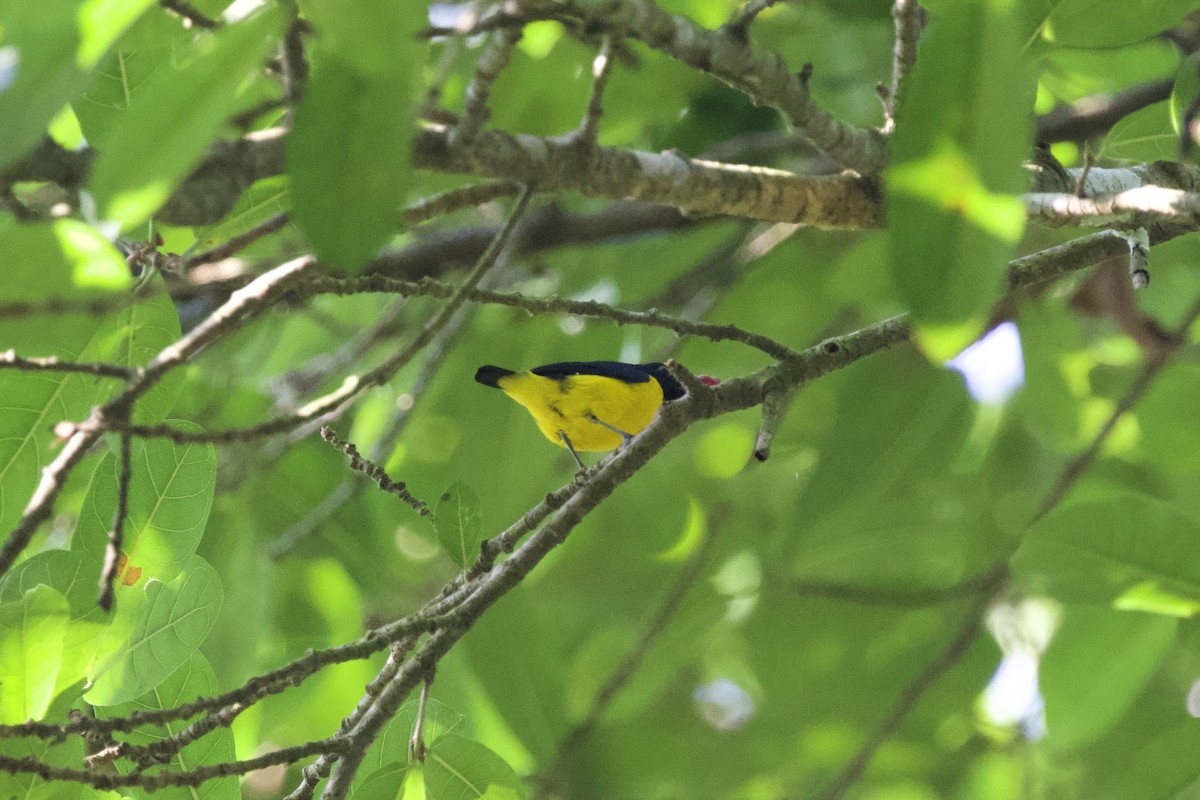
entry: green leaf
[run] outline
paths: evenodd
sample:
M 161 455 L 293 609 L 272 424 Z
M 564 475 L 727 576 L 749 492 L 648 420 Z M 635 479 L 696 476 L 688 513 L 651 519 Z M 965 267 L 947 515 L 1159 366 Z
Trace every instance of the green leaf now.
M 194 654 L 207 635 L 219 611 L 222 599 L 220 579 L 215 570 L 199 556 L 192 556 L 169 584 L 152 577 L 141 585 L 118 587 L 116 609 L 105 632 L 100 654 L 90 675 L 92 686 L 85 696 L 88 702 L 97 705 L 115 705 L 133 700 L 159 685 Z
M 1041 35 L 1047 41 L 1063 47 L 1100 48 L 1116 47 L 1141 41 L 1173 27 L 1196 8 L 1195 0 L 1145 0 L 1135 3 L 1112 3 L 1105 0 L 1059 0 L 1041 27 Z
M 40 585 L 52 588 L 65 597 L 69 608 L 69 620 L 63 637 L 62 654 L 62 665 L 57 677 L 55 692 L 60 693 L 83 679 L 94 658 L 99 642 L 98 638 L 108 618 L 97 604 L 97 580 L 101 570 L 100 562 L 89 562 L 77 553 L 61 550 L 50 550 L 32 556 L 14 567 L 0 582 L 0 603 L 19 602 L 22 596 Z
M 1039 671 L 1041 689 L 1045 699 L 1048 742 L 1058 748 L 1072 749 L 1094 742 L 1110 729 L 1132 705 L 1160 664 L 1174 640 L 1178 624 L 1176 620 L 1144 614 L 1083 606 L 1066 606 L 1062 624 L 1041 659 Z
M 26 592 L 20 600 L 0 604 L 0 723 L 10 724 L 42 719 L 56 694 L 55 688 L 63 657 L 63 635 L 69 615 L 67 599 L 49 586 L 39 585 Z
M 321 260 L 352 271 L 367 262 L 398 228 L 409 168 L 409 147 L 414 125 L 409 109 L 411 75 L 407 72 L 366 77 L 338 60 L 315 64 L 312 79 L 296 115 L 294 129 L 288 140 L 289 175 L 296 218 Z
M 367 262 L 400 226 L 400 208 L 408 192 L 409 147 L 416 125 L 412 105 L 415 79 L 425 48 L 415 41 L 415 34 L 426 22 L 424 5 L 370 0 L 350 15 L 339 0 L 306 0 L 301 7 L 319 32 L 319 44 L 312 52 L 312 75 L 304 98 L 297 111 L 288 146 L 288 168 L 296 219 L 321 260 L 352 271 Z
M 0 6 L 0 72 L 14 74 L 10 82 L 0 79 L 0 140 L 0 167 L 6 166 L 25 154 L 44 136 L 48 125 L 60 108 L 86 87 L 87 74 L 76 62 L 79 34 L 76 18 L 80 0 L 49 0 L 35 4 L 22 0 L 5 0 Z
M 424 764 L 425 789 L 429 800 L 473 800 L 478 797 L 499 800 L 507 798 L 523 798 L 527 795 L 521 779 L 501 757 L 480 743 L 451 734 L 442 737 L 431 747 Z
M 405 703 L 372 744 L 363 762 L 363 767 L 368 770 L 407 761 L 409 740 L 414 729 L 419 702 L 414 699 Z M 465 724 L 465 717 L 449 706 L 433 698 L 428 698 L 423 729 L 423 738 L 427 747 L 447 733 L 462 730 Z
M 99 151 L 107 149 L 112 126 L 127 112 L 135 96 L 140 93 L 150 76 L 159 70 L 171 71 L 172 60 L 185 60 L 195 34 L 182 27 L 176 18 L 162 11 L 142 16 L 116 43 L 98 63 L 92 83 L 87 91 L 72 105 L 81 129 L 89 144 Z M 111 5 L 120 0 L 103 0 L 90 5 Z
M 399 762 L 383 766 L 367 774 L 361 784 L 353 790 L 353 797 L 357 800 L 395 800 L 402 797 L 403 788 L 408 774 L 408 762 Z
M 1001 292 L 1004 272 L 1024 229 L 1024 208 L 1015 196 L 1025 185 L 1020 163 L 1026 154 L 1033 85 L 1022 57 L 1016 19 L 1008 3 L 998 0 L 975 0 L 956 4 L 932 18 L 898 115 L 889 172 L 888 227 L 891 271 L 894 282 L 918 325 L 960 326 L 973 319 L 977 332 L 984 316 Z
M 1194 756 L 1200 748 L 1200 729 L 1193 718 L 1175 724 L 1150 739 L 1136 741 L 1121 749 L 1119 761 L 1111 773 L 1114 777 L 1107 782 L 1096 796 L 1100 800 L 1124 800 L 1135 797 L 1141 800 L 1181 800 L 1195 796 L 1197 782 L 1200 781 L 1200 764 Z
M 131 447 L 131 474 L 123 548 L 131 566 L 140 568 L 146 577 L 170 582 L 194 553 L 205 528 L 214 493 L 216 476 L 216 456 L 212 444 L 176 444 L 167 439 L 134 441 Z M 116 453 L 108 453 L 96 468 L 72 542 L 72 549 L 101 564 L 117 507 L 119 463 Z M 191 432 L 202 430 L 194 423 L 174 422 L 179 429 Z
M 286 179 L 281 176 L 259 181 L 250 187 L 239 199 L 232 210 L 216 224 L 197 229 L 194 250 L 202 252 L 245 232 L 261 224 L 271 217 L 288 210 L 289 205 Z M 270 244 L 264 244 L 256 248 L 255 244 L 241 251 L 241 256 L 254 255 L 261 251 L 264 255 L 273 253 Z
M 1180 423 L 1194 413 L 1196 392 L 1200 392 L 1200 368 L 1187 364 L 1179 364 L 1156 379 L 1145 397 L 1136 407 L 1138 423 L 1143 435 L 1143 445 L 1148 461 L 1158 467 L 1183 475 L 1194 475 L 1200 467 L 1200 431 L 1194 426 Z
M 79 27 L 82 34 L 82 39 L 78 55 L 79 62 L 89 67 L 95 66 L 113 43 L 142 15 L 144 11 L 154 4 L 154 0 L 84 0 L 79 9 Z
M 1101 157 L 1121 162 L 1138 163 L 1163 159 L 1174 160 L 1178 153 L 1178 135 L 1173 129 L 1171 115 L 1167 106 L 1160 103 L 1139 110 L 1124 117 L 1114 125 L 1105 138 L 1101 150 Z
M 92 170 L 90 186 L 103 215 L 128 225 L 148 218 L 167 198 L 172 189 L 200 159 L 224 123 L 239 107 L 239 98 L 249 76 L 257 70 L 275 39 L 279 16 L 274 9 L 267 9 L 234 25 L 228 25 L 216 33 L 202 34 L 196 39 L 194 56 L 174 69 L 160 69 L 151 75 L 130 103 L 129 109 L 114 122 L 109 132 L 109 147 L 99 154 Z M 147 141 L 155 142 L 152 148 L 145 147 Z
M 0 530 L 7 531 L 16 522 L 38 481 L 40 470 L 53 459 L 54 424 L 63 420 L 81 420 L 96 400 L 97 387 L 109 384 L 98 379 L 64 373 L 26 373 L 7 370 L 0 380 Z M 91 297 L 103 290 L 121 291 L 132 283 L 128 269 L 117 250 L 93 229 L 76 221 L 62 220 L 49 225 L 0 225 L 0 250 L 5 256 L 5 300 L 39 303 L 51 298 Z M 69 313 L 53 315 L 53 325 L 41 314 L 0 320 L 0 350 L 14 349 L 21 357 L 53 356 L 66 360 L 78 360 L 98 331 L 106 329 L 104 318 Z
M 1058 508 L 1031 526 L 1013 560 L 1013 572 L 1037 591 L 1044 591 L 1064 602 L 1119 603 L 1125 608 L 1144 607 L 1138 599 L 1151 596 L 1157 609 L 1174 597 L 1173 614 L 1185 614 L 1200 610 L 1200 562 L 1179 556 L 1192 551 L 1200 535 L 1200 525 L 1170 505 L 1141 495 L 1112 493 L 1110 489 L 1099 499 L 1083 499 Z
M 202 654 L 196 652 L 158 686 L 130 702 L 96 708 L 99 719 L 127 716 L 134 713 L 173 708 L 217 693 L 219 687 L 211 666 Z M 228 727 L 220 727 L 204 737 L 184 747 L 168 762 L 177 770 L 186 770 L 233 761 L 236 757 L 233 734 Z M 200 788 L 179 786 L 165 787 L 153 793 L 138 789 L 132 790 L 135 797 L 174 800 L 240 800 L 241 793 L 237 776 L 232 775 L 207 782 Z M 148 746 L 169 736 L 176 736 L 190 724 L 186 721 L 166 722 L 161 728 L 142 728 L 123 735 L 124 739 L 136 745 Z
M 479 545 L 484 539 L 479 511 L 479 500 L 477 494 L 469 487 L 459 482 L 451 485 L 441 497 L 435 508 L 433 522 L 439 543 L 458 567 L 464 567 L 475 559 L 479 552 Z
M 143 366 L 164 349 L 178 339 L 181 334 L 179 317 L 173 302 L 167 291 L 161 274 L 154 272 L 139 289 L 151 296 L 106 316 L 103 328 L 93 338 L 81 356 L 81 360 L 112 363 L 132 369 Z M 162 421 L 174 404 L 183 380 L 183 371 L 176 370 L 169 373 L 137 400 L 132 419 L 135 424 L 154 424 Z M 108 378 L 102 400 L 123 389 L 123 381 Z
M 1176 134 L 1180 133 L 1185 116 L 1190 107 L 1200 99 L 1200 54 L 1193 53 L 1179 64 L 1169 100 L 1170 116 L 1173 126 L 1173 130 Z
M 365 76 L 389 74 L 411 76 L 414 65 L 420 62 L 424 50 L 415 40 L 415 34 L 426 22 L 424 5 L 396 3 L 389 0 L 356 0 L 353 13 L 347 13 L 345 0 L 302 0 L 299 7 L 318 33 L 317 46 L 326 53 L 334 54 L 356 73 Z M 399 97 L 392 101 L 404 105 Z
M 68 737 L 62 742 L 33 737 L 23 738 L 0 737 L 0 755 L 12 758 L 33 758 L 49 766 L 78 769 L 85 755 L 83 737 Z M 70 782 L 59 781 L 47 782 L 32 774 L 0 771 L 0 796 L 8 800 L 78 800 L 85 797 L 89 800 L 100 800 L 97 790 L 88 789 L 85 796 L 83 785 Z M 75 699 L 60 696 L 52 704 L 45 716 L 48 720 L 65 720 Z

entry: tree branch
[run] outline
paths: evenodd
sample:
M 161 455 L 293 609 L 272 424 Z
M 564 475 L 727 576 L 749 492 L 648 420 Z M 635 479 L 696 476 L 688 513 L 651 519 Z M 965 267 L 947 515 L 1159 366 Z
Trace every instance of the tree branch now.
M 800 176 L 781 170 L 692 159 L 677 152 L 658 154 L 598 147 L 584 160 L 570 138 L 549 138 L 492 131 L 482 132 L 466 145 L 455 142 L 447 128 L 432 125 L 421 131 L 414 141 L 414 160 L 418 166 L 439 171 L 534 183 L 543 191 L 574 190 L 590 196 L 640 200 L 674 206 L 692 214 L 714 214 L 835 229 L 877 228 L 883 224 L 882 198 L 877 182 L 848 173 L 834 176 Z
M 903 690 L 888 715 L 831 783 L 817 796 L 818 800 L 837 800 L 852 786 L 859 781 L 874 755 L 882 745 L 901 725 L 929 689 L 964 657 L 982 629 L 984 614 L 1005 580 L 1007 573 L 1003 565 L 991 571 L 992 579 L 979 593 L 977 598 L 968 609 L 962 624 L 944 648 Z
M 41 371 L 89 374 L 99 376 L 126 379 L 132 376 L 134 370 L 107 362 L 91 362 L 87 363 L 64 361 L 54 357 L 22 357 L 17 355 L 13 349 L 0 352 L 0 369 L 11 369 L 20 371 L 37 372 Z
M 852 126 L 838 120 L 814 102 L 804 76 L 790 71 L 779 55 L 762 56 L 756 55 L 745 37 L 704 29 L 685 17 L 668 13 L 650 0 L 612 0 L 602 5 L 588 4 L 578 0 L 523 0 L 514 4 L 517 17 L 527 19 L 585 20 L 589 30 L 601 30 L 617 37 L 634 38 L 693 68 L 706 72 L 749 97 L 755 104 L 775 107 L 801 133 L 837 162 L 864 175 L 875 175 L 882 172 L 888 161 L 886 139 L 880 131 Z
M 894 132 L 896 112 L 907 76 L 916 63 L 918 42 L 923 26 L 924 11 L 917 0 L 895 0 L 892 12 L 894 23 L 894 40 L 891 84 L 884 103 L 885 117 L 884 132 L 889 133 Z
M 1134 112 L 1169 98 L 1175 82 L 1171 77 L 1134 86 L 1113 94 L 1104 93 L 1082 98 L 1071 103 L 1059 106 L 1037 118 L 1035 128 L 1035 140 L 1050 143 L 1064 141 L 1079 141 L 1101 136 L 1119 121 Z
M 0 548 L 0 575 L 6 573 L 29 542 L 38 526 L 50 516 L 68 475 L 99 437 L 115 423 L 119 425 L 127 420 L 136 400 L 170 371 L 180 365 L 205 346 L 245 322 L 248 317 L 260 312 L 280 297 L 313 262 L 311 258 L 305 257 L 284 264 L 266 273 L 232 294 L 228 300 L 185 336 L 165 348 L 130 380 L 123 391 L 103 406 L 95 409 L 84 422 L 76 425 L 56 458 L 43 470 L 38 484 L 17 525 Z

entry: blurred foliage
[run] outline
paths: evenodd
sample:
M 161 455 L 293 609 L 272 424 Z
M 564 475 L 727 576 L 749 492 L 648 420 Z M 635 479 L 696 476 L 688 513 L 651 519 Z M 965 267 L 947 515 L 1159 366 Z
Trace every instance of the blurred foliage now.
M 917 315 L 923 348 L 897 347 L 802 387 L 764 464 L 750 458 L 759 417 L 751 410 L 695 425 L 584 520 L 559 549 L 485 615 L 439 665 L 426 722 L 427 761 L 409 764 L 410 701 L 373 746 L 357 778 L 354 797 L 736 797 L 748 800 L 816 796 L 874 734 L 973 613 L 972 581 L 1009 562 L 1015 577 L 976 637 L 884 742 L 849 796 L 876 799 L 1195 798 L 1200 790 L 1200 637 L 1198 359 L 1191 343 L 1122 422 L 1062 506 L 1030 524 L 1070 459 L 1093 439 L 1141 370 L 1142 356 L 1114 323 L 1072 311 L 1070 278 L 1028 297 L 1014 314 L 1021 338 L 1024 385 L 1007 403 L 979 404 L 941 359 L 980 333 L 1006 261 L 1076 235 L 1026 229 L 1016 202 L 1032 111 L 1178 74 L 1174 99 L 1131 113 L 1089 149 L 1102 167 L 1176 157 L 1180 118 L 1196 89 L 1193 60 L 1154 34 L 1181 22 L 1195 2 L 1097 3 L 1080 0 L 930 0 L 931 33 L 898 119 L 887 231 L 797 231 L 768 248 L 769 228 L 727 220 L 512 257 L 493 280 L 508 289 L 691 314 L 772 336 L 797 349 L 906 310 Z M 733 379 L 766 365 L 761 352 L 602 321 L 469 305 L 460 328 L 431 366 L 419 358 L 332 423 L 434 510 L 432 522 L 349 472 L 344 456 L 314 435 L 209 446 L 135 441 L 125 564 L 111 617 L 95 607 L 95 586 L 116 502 L 117 440 L 105 441 L 73 472 L 52 522 L 0 584 L 0 723 L 162 708 L 231 689 L 312 649 L 339 645 L 420 606 L 472 559 L 480 540 L 502 530 L 574 475 L 570 456 L 546 442 L 522 408 L 470 380 L 481 363 L 520 369 L 557 360 L 676 358 L 696 371 Z M 213 33 L 189 27 L 157 4 L 127 0 L 0 0 L 0 163 L 16 162 L 50 129 L 69 148 L 85 140 L 97 150 L 85 215 L 32 225 L 0 211 L 1 303 L 155 289 L 163 277 L 135 281 L 95 220 L 142 239 L 156 209 L 218 139 L 237 136 L 231 117 L 281 93 L 278 74 L 260 67 L 283 39 L 288 3 L 274 3 Z M 313 248 L 330 262 L 356 271 L 377 252 L 500 220 L 506 201 L 402 231 L 401 205 L 465 182 L 412 169 L 405 155 L 415 106 L 438 79 L 442 105 L 459 112 L 485 36 L 409 44 L 427 8 L 377 0 L 355 15 L 332 2 L 300 2 L 315 31 L 311 91 L 297 111 L 288 174 L 260 181 L 215 225 L 155 228 L 173 252 L 198 253 L 287 210 L 297 221 L 240 254 L 257 271 Z M 388 329 L 351 364 L 330 360 L 391 308 L 395 298 L 368 295 L 279 304 L 141 398 L 134 421 L 199 431 L 251 425 L 331 389 L 403 348 L 437 307 L 431 300 L 408 300 Z M 616 65 L 599 134 L 606 146 L 701 154 L 722 142 L 785 129 L 778 117 L 707 76 L 633 41 L 637 63 Z M 823 0 L 768 8 L 750 31 L 760 51 L 776 51 L 795 69 L 811 61 L 813 99 L 852 124 L 882 123 L 875 85 L 890 78 L 890 2 Z M 11 530 L 58 443 L 54 423 L 80 420 L 121 385 L 115 378 L 0 370 L 0 535 Z M 123 311 L 0 318 L 0 352 L 139 367 L 195 323 L 204 301 L 160 299 Z M 383 663 L 380 656 L 329 668 L 253 708 L 172 762 L 187 769 L 321 738 L 334 732 Z M 552 137 L 574 130 L 587 103 L 594 50 L 550 21 L 531 25 L 493 90 L 491 126 Z M 1200 244 L 1194 235 L 1155 247 L 1139 306 L 1171 328 L 1200 294 Z M 1014 712 L 991 707 L 999 665 L 1041 658 L 1041 694 Z M 0 771 L 0 798 L 77 800 L 104 793 Z M 83 745 L 2 739 L 0 753 L 79 767 Z M 738 10 L 723 0 L 670 0 L 661 6 L 714 28 Z M 299 777 L 299 767 L 242 781 L 242 797 L 282 797 Z M 155 797 L 238 797 L 238 783 L 224 778 L 199 790 L 165 789 Z M 603 688 L 632 652 L 640 657 L 624 689 L 597 706 Z M 606 204 L 567 193 L 552 201 L 583 214 Z M 815 157 L 792 149 L 773 164 L 804 172 Z M 254 116 L 253 129 L 283 121 L 279 108 Z M 657 609 L 676 605 L 643 645 Z M 195 4 L 215 16 L 223 2 Z

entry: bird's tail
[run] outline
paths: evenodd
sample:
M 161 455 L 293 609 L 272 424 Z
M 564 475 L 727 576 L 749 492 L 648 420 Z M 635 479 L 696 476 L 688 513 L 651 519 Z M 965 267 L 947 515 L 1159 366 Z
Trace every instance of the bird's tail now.
M 484 385 L 499 388 L 499 380 L 505 377 L 510 376 L 515 374 L 515 372 L 500 367 L 489 365 L 485 365 L 480 367 L 475 374 L 474 380 Z

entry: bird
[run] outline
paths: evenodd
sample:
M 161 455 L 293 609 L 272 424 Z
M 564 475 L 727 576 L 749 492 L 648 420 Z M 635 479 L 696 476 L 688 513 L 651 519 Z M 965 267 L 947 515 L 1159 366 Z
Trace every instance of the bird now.
M 500 389 L 528 410 L 546 438 L 569 451 L 581 469 L 585 467 L 578 452 L 610 451 L 627 442 L 650 424 L 661 404 L 682 398 L 687 392 L 661 362 L 636 364 L 611 361 L 575 361 L 548 364 L 519 372 L 491 365 L 480 366 L 473 377 L 480 384 Z M 708 376 L 699 376 L 707 386 L 720 382 Z

